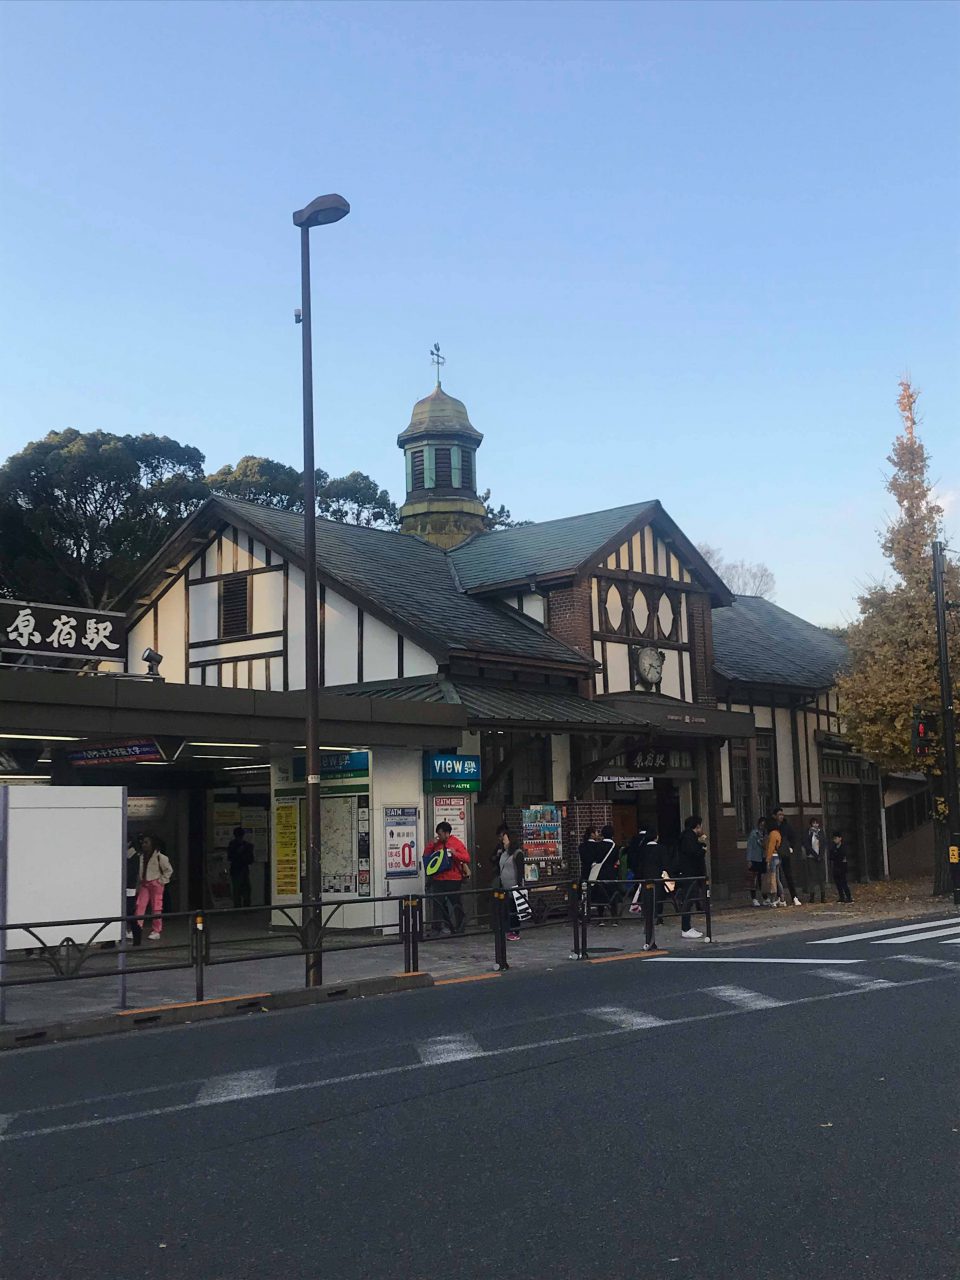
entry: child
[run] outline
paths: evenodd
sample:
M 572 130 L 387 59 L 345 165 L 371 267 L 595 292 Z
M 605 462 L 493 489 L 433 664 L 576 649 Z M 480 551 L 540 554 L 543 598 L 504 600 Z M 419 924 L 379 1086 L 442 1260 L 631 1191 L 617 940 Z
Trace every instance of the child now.
M 831 870 L 840 903 L 852 903 L 853 901 L 847 881 L 847 855 L 841 831 L 837 830 L 832 833 L 830 855 Z

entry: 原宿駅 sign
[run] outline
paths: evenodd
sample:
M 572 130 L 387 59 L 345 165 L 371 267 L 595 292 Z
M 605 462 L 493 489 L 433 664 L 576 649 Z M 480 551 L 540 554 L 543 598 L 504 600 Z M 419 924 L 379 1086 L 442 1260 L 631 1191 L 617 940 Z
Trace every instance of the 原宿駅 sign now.
M 0 649 L 22 654 L 89 659 L 96 658 L 125 663 L 125 616 L 121 613 L 76 608 L 69 606 L 36 604 L 19 601 L 0 601 Z

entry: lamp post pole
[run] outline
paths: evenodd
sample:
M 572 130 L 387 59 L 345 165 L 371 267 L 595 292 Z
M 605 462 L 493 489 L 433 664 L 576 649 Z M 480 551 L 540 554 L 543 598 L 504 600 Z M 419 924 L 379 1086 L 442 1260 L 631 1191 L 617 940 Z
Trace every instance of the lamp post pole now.
M 956 752 L 956 725 L 947 636 L 947 610 L 953 606 L 945 600 L 945 550 L 943 542 L 933 542 L 933 582 L 937 630 L 939 675 L 941 696 L 941 726 L 944 755 L 944 789 L 947 811 L 949 869 L 951 877 L 954 905 L 960 907 L 960 798 Z
M 316 567 L 316 482 L 315 475 L 311 292 L 309 233 L 311 227 L 338 221 L 349 213 L 349 204 L 337 194 L 320 197 L 292 215 L 294 224 L 300 228 L 301 275 L 302 375 L 303 416 L 304 579 L 306 796 L 306 869 L 302 889 L 304 935 L 307 940 L 305 982 L 307 987 L 320 986 L 322 979 L 321 922 L 316 906 L 321 890 L 320 804 L 318 700 L 320 684 L 318 618 L 318 585 Z

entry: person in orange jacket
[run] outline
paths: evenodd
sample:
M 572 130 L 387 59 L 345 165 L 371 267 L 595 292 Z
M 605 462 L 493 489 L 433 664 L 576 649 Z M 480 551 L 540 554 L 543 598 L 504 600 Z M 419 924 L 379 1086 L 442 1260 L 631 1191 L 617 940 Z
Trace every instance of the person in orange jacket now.
M 775 906 L 786 906 L 779 882 L 780 850 L 782 843 L 782 835 L 776 823 L 770 825 L 767 836 L 765 850 L 769 883 L 768 888 L 769 895 Z
M 461 840 L 452 834 L 452 826 L 447 822 L 440 822 L 436 828 L 436 838 L 427 845 L 423 855 L 427 897 L 432 900 L 431 921 L 431 932 L 437 934 L 445 925 L 451 935 L 463 933 L 465 917 L 461 899 L 462 882 L 469 874 L 470 854 Z

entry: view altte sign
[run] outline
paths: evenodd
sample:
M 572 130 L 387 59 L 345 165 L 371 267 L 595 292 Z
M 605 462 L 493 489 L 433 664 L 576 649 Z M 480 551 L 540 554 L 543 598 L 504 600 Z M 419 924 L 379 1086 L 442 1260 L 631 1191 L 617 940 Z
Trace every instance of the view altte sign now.
M 27 655 L 80 658 L 87 660 L 97 658 L 123 662 L 125 658 L 124 631 L 126 616 L 122 613 L 19 601 L 0 600 L 0 650 Z

